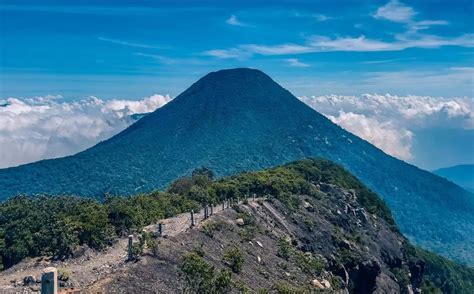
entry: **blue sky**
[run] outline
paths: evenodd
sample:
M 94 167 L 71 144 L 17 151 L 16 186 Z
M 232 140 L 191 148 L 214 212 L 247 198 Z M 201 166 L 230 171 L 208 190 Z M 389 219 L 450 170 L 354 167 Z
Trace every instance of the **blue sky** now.
M 152 111 L 166 103 L 208 72 L 225 68 L 248 67 L 261 69 L 312 107 L 324 114 L 336 123 L 394 156 L 426 169 L 431 169 L 457 164 L 474 163 L 474 89 L 474 0 L 404 1 L 400 0 L 316 1 L 178 1 L 123 1 L 88 1 L 0 0 L 0 168 L 48 158 L 73 154 L 108 138 L 128 126 L 130 115 Z
M 473 1 L 280 1 L 241 1 L 235 2 L 213 1 L 181 1 L 179 6 L 170 1 L 16 1 L 0 1 L 1 26 L 0 97 L 25 97 L 53 94 L 75 99 L 92 95 L 104 98 L 138 98 L 156 93 L 177 95 L 199 77 L 213 70 L 242 66 L 262 69 L 297 95 L 384 93 L 403 95 L 409 94 L 439 96 L 473 96 L 472 76 L 473 72 Z

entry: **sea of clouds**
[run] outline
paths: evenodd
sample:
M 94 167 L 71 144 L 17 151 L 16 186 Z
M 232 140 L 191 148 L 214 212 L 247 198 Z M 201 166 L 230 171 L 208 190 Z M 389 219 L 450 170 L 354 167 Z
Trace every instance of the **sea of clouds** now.
M 375 145 L 389 154 L 401 159 L 409 161 L 413 159 L 412 147 L 417 131 L 429 129 L 459 129 L 470 130 L 474 129 L 474 98 L 444 98 L 425 96 L 406 96 L 365 94 L 360 96 L 343 96 L 335 95 L 300 97 L 301 100 L 316 110 L 324 114 L 335 123 Z
M 9 98 L 0 100 L 0 168 L 14 166 L 43 159 L 59 157 L 76 153 L 116 134 L 134 122 L 131 115 L 151 112 L 164 105 L 173 99 L 168 95 L 155 95 L 137 100 L 125 100 L 121 99 L 103 100 L 96 97 L 91 97 L 78 101 L 68 101 L 60 96 L 51 96 L 27 98 Z M 414 157 L 412 146 L 418 130 L 429 129 L 459 129 L 470 130 L 474 129 L 474 100 L 470 98 L 435 98 L 427 96 L 406 96 L 365 94 L 360 96 L 342 96 L 336 95 L 299 97 L 302 101 L 323 114 L 340 126 L 370 142 L 387 153 L 404 160 L 411 161 Z
M 78 101 L 66 101 L 60 96 L 51 96 L 28 98 L 8 98 L 0 101 L 0 168 L 14 166 L 43 159 L 60 157 L 73 154 L 88 148 L 103 140 L 107 139 L 124 129 L 133 122 L 131 115 L 151 112 L 170 101 L 171 97 L 167 95 L 153 95 L 136 101 L 130 100 L 120 100 L 116 99 L 104 101 L 96 97 L 91 97 Z

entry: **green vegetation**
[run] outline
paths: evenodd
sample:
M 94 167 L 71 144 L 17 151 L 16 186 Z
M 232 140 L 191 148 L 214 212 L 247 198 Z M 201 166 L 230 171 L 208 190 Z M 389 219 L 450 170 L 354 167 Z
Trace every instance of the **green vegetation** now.
M 283 282 L 278 282 L 280 283 L 276 283 L 274 286 L 276 293 L 281 294 L 308 294 L 313 292 L 307 287 L 299 287 L 293 286 L 287 283 Z
M 283 239 L 279 239 L 278 244 L 278 248 L 277 255 L 282 258 L 286 260 L 289 260 L 293 249 L 291 245 L 287 240 Z
M 214 267 L 205 261 L 204 258 L 195 252 L 191 252 L 185 255 L 179 267 L 180 273 L 186 284 L 185 293 L 226 293 L 231 289 L 232 285 L 231 272 L 225 269 L 221 270 L 216 274 Z
M 210 221 L 208 222 L 202 226 L 202 232 L 209 236 L 209 237 L 213 238 L 216 231 L 221 231 L 226 229 L 230 230 L 233 228 L 232 225 L 229 224 L 223 221 Z
M 324 270 L 325 266 L 323 262 L 317 258 L 310 252 L 303 252 L 297 249 L 291 245 L 288 241 L 284 239 L 280 239 L 278 242 L 278 246 L 277 255 L 282 258 L 288 261 L 292 261 L 304 272 L 309 274 L 318 275 Z
M 244 258 L 242 253 L 238 247 L 234 246 L 233 248 L 229 249 L 224 253 L 223 260 L 224 264 L 225 264 L 235 273 L 240 273 L 241 270 L 244 262 Z
M 298 195 L 303 195 L 307 198 L 322 196 L 317 186 L 320 182 L 337 185 L 355 192 L 358 201 L 371 213 L 385 220 L 393 229 L 397 229 L 390 212 L 382 200 L 341 167 L 325 160 L 308 159 L 267 170 L 242 174 L 213 181 L 213 175 L 208 169 L 199 169 L 190 176 L 176 180 L 166 192 L 156 192 L 128 197 L 105 197 L 102 202 L 77 197 L 67 196 L 52 197 L 46 196 L 31 198 L 23 196 L 14 197 L 0 204 L 0 269 L 9 267 L 28 257 L 48 256 L 59 259 L 68 258 L 77 246 L 86 245 L 94 249 L 100 250 L 109 245 L 119 236 L 126 235 L 133 231 L 140 231 L 145 226 L 176 214 L 198 208 L 200 204 L 218 203 L 225 199 L 235 198 L 255 194 L 259 197 L 267 196 L 270 201 L 277 199 L 290 211 L 297 211 L 302 208 Z M 435 293 L 439 291 L 446 293 L 474 293 L 474 269 L 460 265 L 426 251 L 407 246 L 407 253 L 414 259 L 426 261 L 425 275 L 423 286 L 427 293 Z M 203 253 L 196 250 L 185 259 L 181 269 L 190 291 L 197 291 L 205 288 L 212 292 L 229 287 L 230 271 L 222 271 L 218 273 L 202 259 Z M 304 272 L 317 275 L 323 270 L 324 264 L 313 255 L 299 251 L 286 240 L 279 240 L 278 255 L 283 258 L 298 265 Z M 254 217 L 236 208 L 239 216 L 244 219 L 244 225 L 238 232 L 244 240 L 251 240 L 257 231 Z M 242 255 L 230 250 L 225 257 L 225 261 L 234 272 L 240 272 L 243 260 Z M 346 265 L 357 264 L 361 257 L 347 249 L 341 249 L 337 253 L 341 263 Z M 143 243 L 138 244 L 137 255 L 141 254 L 144 247 L 156 255 L 156 240 L 145 234 Z M 203 227 L 203 232 L 212 237 L 214 232 L 224 229 L 226 224 L 219 222 L 210 222 Z M 340 236 L 358 244 L 364 241 L 357 234 L 349 236 L 339 233 Z M 394 272 L 404 284 L 407 280 L 403 272 Z M 198 276 L 193 276 L 191 268 L 198 268 Z M 285 293 L 285 285 L 280 285 L 281 293 Z
M 371 213 L 386 220 L 394 229 L 396 226 L 390 211 L 383 201 L 373 192 L 366 187 L 356 178 L 340 166 L 327 160 L 311 159 L 305 159 L 282 166 L 262 171 L 249 173 L 243 173 L 239 175 L 223 179 L 213 183 L 210 194 L 216 195 L 220 198 L 229 198 L 238 197 L 242 198 L 248 194 L 255 194 L 259 196 L 269 196 L 277 198 L 280 201 L 290 210 L 297 211 L 300 207 L 299 198 L 293 195 L 305 195 L 313 197 L 319 197 L 319 192 L 315 185 L 320 182 L 337 185 L 346 189 L 355 191 L 357 197 L 357 201 Z
M 420 259 L 425 262 L 424 276 L 422 285 L 424 290 L 423 293 L 474 293 L 474 268 L 467 267 L 456 263 L 448 259 L 414 246 L 410 245 L 406 245 L 406 252 L 415 260 Z
M 156 192 L 151 194 L 125 198 L 109 197 L 102 203 L 89 199 L 67 196 L 50 197 L 46 196 L 32 198 L 23 196 L 18 196 L 0 204 L 0 257 L 3 267 L 7 268 L 17 263 L 26 257 L 51 256 L 56 259 L 63 259 L 69 257 L 77 246 L 86 245 L 94 249 L 100 250 L 111 244 L 116 237 L 141 228 L 162 218 L 186 211 L 197 206 L 194 202 L 182 196 Z

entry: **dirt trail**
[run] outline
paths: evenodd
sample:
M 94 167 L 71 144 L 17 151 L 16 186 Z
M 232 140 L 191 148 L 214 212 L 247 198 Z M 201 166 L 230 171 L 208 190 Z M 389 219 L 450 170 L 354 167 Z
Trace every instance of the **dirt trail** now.
M 63 261 L 56 261 L 50 262 L 40 258 L 36 258 L 24 261 L 0 273 L 0 293 L 30 293 L 38 288 L 39 284 L 29 287 L 23 287 L 23 279 L 28 276 L 33 276 L 37 279 L 40 279 L 42 271 L 47 267 L 54 266 L 60 271 L 64 271 L 70 273 L 75 287 L 81 289 L 97 281 L 105 278 L 110 274 L 115 272 L 126 264 L 128 238 L 120 238 L 116 243 L 103 252 L 98 252 L 88 249 L 80 256 Z M 191 217 L 190 213 L 183 213 L 171 218 L 161 220 L 157 223 L 148 226 L 144 228 L 147 232 L 157 232 L 158 223 L 163 223 L 163 234 L 169 236 L 175 236 L 190 229 L 191 221 Z M 194 217 L 196 226 L 204 220 L 204 208 L 200 211 L 194 213 Z M 213 208 L 213 214 L 217 214 L 223 212 L 223 206 L 220 204 Z M 260 200 L 258 197 L 255 201 Z

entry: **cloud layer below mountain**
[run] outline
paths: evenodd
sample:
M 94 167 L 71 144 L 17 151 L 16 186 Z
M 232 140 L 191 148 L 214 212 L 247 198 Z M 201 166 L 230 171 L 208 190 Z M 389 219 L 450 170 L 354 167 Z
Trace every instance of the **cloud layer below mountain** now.
M 0 101 L 0 169 L 43 159 L 59 157 L 74 154 L 114 135 L 127 127 L 133 122 L 131 115 L 150 112 L 164 105 L 172 99 L 169 95 L 156 95 L 137 100 L 102 100 L 94 96 L 80 101 L 66 101 L 60 96 L 52 96 L 28 98 L 8 98 Z M 453 129 L 462 131 L 463 140 L 471 140 L 474 133 L 474 100 L 470 98 L 435 98 L 427 96 L 404 96 L 365 94 L 360 96 L 342 96 L 336 95 L 299 97 L 301 100 L 316 110 L 324 114 L 335 123 L 368 141 L 395 157 L 416 163 L 417 154 L 412 150 L 418 134 L 427 130 L 436 134 L 436 130 L 449 130 Z M 435 144 L 425 148 L 437 148 Z M 461 141 L 452 144 L 463 144 Z
M 105 101 L 95 97 L 73 102 L 67 102 L 60 96 L 52 96 L 28 98 L 8 98 L 0 101 L 0 168 L 8 167 L 44 159 L 64 156 L 76 153 L 112 136 L 125 128 L 133 121 L 130 116 L 134 114 L 150 112 L 172 100 L 169 96 L 154 95 L 138 101 L 116 99 Z
M 412 151 L 412 146 L 418 132 L 424 130 L 451 129 L 474 130 L 474 102 L 472 98 L 437 98 L 426 96 L 404 96 L 365 94 L 360 96 L 340 96 L 336 95 L 322 96 L 300 97 L 301 100 L 326 116 L 337 124 L 377 146 L 389 154 L 404 160 L 411 161 L 415 156 Z

